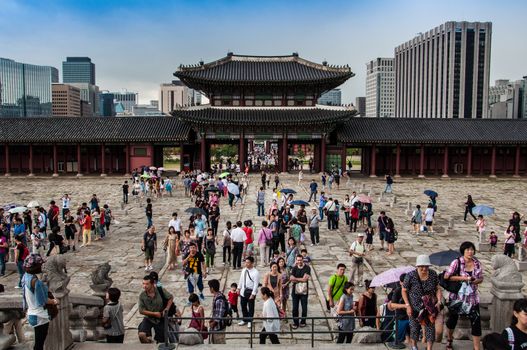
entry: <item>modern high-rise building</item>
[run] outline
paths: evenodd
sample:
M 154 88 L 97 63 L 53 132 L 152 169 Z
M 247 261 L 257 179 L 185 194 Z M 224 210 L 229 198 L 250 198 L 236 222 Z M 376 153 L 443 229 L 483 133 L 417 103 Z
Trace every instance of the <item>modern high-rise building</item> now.
M 395 48 L 396 96 L 396 109 L 395 113 L 396 117 L 419 118 L 487 118 L 488 106 L 488 94 L 490 70 L 492 23 L 488 22 L 447 22 L 425 33 L 421 33 L 413 39 Z
M 114 94 L 111 93 L 107 91 L 106 91 L 99 94 L 99 115 L 102 116 L 107 117 L 116 116 L 116 113 L 114 101 Z
M 341 90 L 337 88 L 338 89 L 333 89 L 326 92 L 320 96 L 317 102 L 317 103 L 322 105 L 339 106 L 342 104 L 341 101 Z
M 150 104 L 138 104 L 133 107 L 133 115 L 136 116 L 164 116 L 164 115 L 158 108 L 158 104 L 156 103 L 151 103 L 153 102 L 157 102 L 157 100 L 152 100 Z
M 95 72 L 95 64 L 90 61 L 92 60 L 88 57 L 67 57 L 66 60 L 62 63 L 63 73 L 63 83 L 86 83 L 96 85 Z
M 88 83 L 69 83 L 67 84 L 76 87 L 80 90 L 81 100 L 86 102 L 80 106 L 84 108 L 84 112 L 82 112 L 82 116 L 95 116 L 99 114 L 99 87 L 95 85 Z
M 10 59 L 0 58 L 0 116 L 5 117 L 52 116 L 52 83 L 58 83 L 58 70 L 53 67 L 20 63 Z
M 527 119 L 527 75 L 521 80 L 511 82 L 508 80 L 496 80 L 495 85 L 489 88 L 489 107 L 488 118 L 494 118 L 521 119 Z
M 66 84 L 52 84 L 52 106 L 53 116 L 62 116 L 81 117 L 81 106 L 80 89 L 70 85 Z
M 116 108 L 117 115 L 133 115 L 133 110 L 134 106 L 138 104 L 138 92 L 131 92 L 125 91 L 123 92 L 111 92 L 114 96 L 114 100 L 116 104 L 120 104 L 122 107 L 122 113 L 120 108 Z
M 355 106 L 359 116 L 365 116 L 366 114 L 366 97 L 356 97 L 356 104 Z
M 164 84 L 160 84 L 160 94 L 159 105 L 160 109 L 163 114 L 170 114 L 174 109 L 184 107 L 199 105 L 201 104 L 201 95 L 199 92 L 188 87 L 178 80 L 173 80 L 172 83 Z
M 377 58 L 367 63 L 366 88 L 366 117 L 393 117 L 395 114 L 395 73 L 393 68 L 394 58 Z

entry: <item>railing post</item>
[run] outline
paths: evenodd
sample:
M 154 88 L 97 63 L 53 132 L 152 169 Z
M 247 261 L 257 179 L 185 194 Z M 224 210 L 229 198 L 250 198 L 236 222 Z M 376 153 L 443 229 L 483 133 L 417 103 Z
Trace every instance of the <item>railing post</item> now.
M 164 335 L 165 339 L 164 343 L 160 344 L 158 348 L 160 350 L 170 350 L 175 349 L 175 345 L 174 344 L 170 344 L 169 339 L 169 326 L 168 328 L 169 321 L 168 312 L 164 312 L 164 317 L 163 315 L 164 321 Z
M 252 350 L 253 346 L 253 322 L 251 322 L 250 325 L 251 325 L 250 330 L 250 347 Z
M 314 348 L 314 318 L 311 318 L 311 347 Z

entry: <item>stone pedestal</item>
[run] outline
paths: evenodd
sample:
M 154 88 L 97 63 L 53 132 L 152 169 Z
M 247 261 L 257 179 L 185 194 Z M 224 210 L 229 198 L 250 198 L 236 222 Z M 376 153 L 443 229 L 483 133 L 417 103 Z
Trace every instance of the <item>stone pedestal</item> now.
M 480 252 L 489 252 L 490 250 L 490 243 L 483 242 L 479 242 L 478 245 L 477 250 Z
M 517 269 L 521 272 L 526 271 L 527 271 L 527 261 L 515 261 Z
M 405 215 L 409 215 L 413 212 L 412 208 L 412 204 L 411 202 L 407 202 L 407 207 L 405 211 Z

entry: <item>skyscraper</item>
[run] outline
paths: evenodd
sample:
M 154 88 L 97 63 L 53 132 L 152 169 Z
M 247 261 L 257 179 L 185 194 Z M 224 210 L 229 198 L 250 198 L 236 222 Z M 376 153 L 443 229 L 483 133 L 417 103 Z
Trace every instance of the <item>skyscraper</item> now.
M 20 63 L 10 59 L 0 58 L 0 116 L 6 117 L 48 116 L 52 115 L 52 83 L 58 83 L 58 69 L 48 66 L 39 66 L 30 64 Z
M 122 111 L 121 108 L 116 106 L 116 111 L 117 115 L 133 115 L 133 109 L 138 103 L 138 92 L 133 92 L 125 91 L 123 92 L 111 92 L 114 96 L 114 102 L 122 107 Z
M 107 117 L 114 116 L 116 115 L 114 100 L 115 99 L 114 94 L 107 91 L 106 91 L 99 94 L 99 115 Z
M 366 117 L 393 117 L 395 113 L 395 73 L 393 69 L 394 58 L 377 58 L 367 63 L 366 90 Z
M 62 116 L 81 117 L 81 106 L 80 89 L 70 85 L 66 84 L 52 84 L 52 100 L 53 116 Z
M 341 101 L 341 90 L 337 88 L 338 89 L 332 89 L 326 92 L 320 96 L 317 102 L 318 104 L 335 106 L 339 106 L 342 104 Z
M 414 118 L 482 118 L 487 117 L 492 27 L 492 22 L 447 22 L 425 33 L 421 33 L 413 39 L 395 48 L 396 96 L 396 116 Z
M 66 60 L 62 63 L 63 73 L 63 83 L 87 83 L 92 85 L 96 85 L 95 72 L 95 64 L 92 63 L 90 57 L 67 57 Z
M 488 118 L 495 118 L 520 119 L 527 119 L 527 75 L 521 80 L 511 82 L 508 80 L 496 80 L 495 85 L 489 88 L 489 107 Z
M 180 81 L 178 80 L 173 80 L 172 83 L 165 84 L 161 84 L 160 89 L 160 94 L 159 105 L 160 109 L 163 114 L 170 114 L 175 109 L 179 107 L 184 107 L 197 105 L 201 105 L 201 95 L 199 92 L 189 88 Z
M 359 116 L 365 116 L 366 114 L 366 97 L 356 97 L 356 102 L 355 106 L 357 111 L 358 111 Z

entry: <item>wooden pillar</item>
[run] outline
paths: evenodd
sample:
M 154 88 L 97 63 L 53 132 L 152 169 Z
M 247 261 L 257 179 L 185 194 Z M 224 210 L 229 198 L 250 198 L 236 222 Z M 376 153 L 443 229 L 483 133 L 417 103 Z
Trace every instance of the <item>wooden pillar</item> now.
M 183 164 L 184 148 L 183 143 L 180 143 L 180 169 L 178 170 L 183 171 Z
M 520 164 L 521 150 L 520 145 L 516 145 L 515 162 L 514 173 L 513 177 L 520 177 Z
M 29 172 L 28 176 L 32 177 L 33 175 L 34 177 L 33 168 L 33 146 L 31 143 L 29 146 Z
M 11 175 L 10 172 L 10 166 L 9 149 L 9 145 L 7 144 L 4 145 L 5 155 L 5 176 L 8 177 Z
M 372 144 L 371 151 L 370 171 L 370 177 L 374 178 L 377 177 L 376 172 L 376 145 L 374 144 Z
M 424 144 L 421 144 L 420 149 L 420 168 L 418 177 L 420 178 L 424 178 L 425 177 L 424 172 L 424 163 L 425 149 Z
M 103 177 L 107 175 L 105 172 L 105 144 L 103 144 L 105 143 L 101 144 L 101 172 L 100 176 L 104 176 Z
M 347 153 L 347 146 L 345 143 L 342 148 L 341 163 L 342 173 L 344 174 L 346 171 L 346 167 L 347 167 L 346 163 Z
M 283 135 L 282 148 L 282 157 L 281 155 L 282 160 L 281 165 L 282 163 L 282 169 L 280 170 L 284 173 L 287 173 L 288 171 L 288 146 L 287 133 L 284 133 Z
M 53 144 L 53 172 L 52 176 L 54 177 L 58 177 L 59 176 L 58 171 L 58 164 L 57 149 L 57 145 L 55 144 Z
M 245 157 L 245 145 L 244 134 L 245 133 L 241 132 L 239 138 L 238 157 L 240 168 L 240 172 L 244 173 L 245 165 L 244 163 L 246 162 Z
M 204 172 L 206 171 L 206 141 L 205 134 L 203 133 L 200 144 L 200 151 L 201 171 Z
M 321 148 L 320 167 L 320 172 L 324 172 L 326 169 L 326 148 L 325 135 L 323 134 L 321 141 Z
M 76 146 L 77 160 L 77 175 L 75 175 L 79 177 L 83 176 L 82 169 L 81 149 L 81 146 L 79 142 Z
M 396 146 L 396 154 L 395 177 L 397 178 L 401 177 L 400 172 L 400 162 L 401 150 L 401 146 L 402 145 L 398 144 Z
M 448 172 L 448 154 L 449 150 L 447 145 L 445 145 L 444 148 L 444 153 L 443 168 L 443 172 L 442 176 L 443 178 L 447 178 L 449 177 Z
M 130 164 L 130 144 L 126 144 L 125 147 L 125 175 L 126 177 L 130 177 L 131 173 Z
M 496 178 L 495 172 L 496 160 L 496 146 L 494 145 L 492 146 L 491 159 L 491 172 L 489 177 L 494 178 Z
M 467 155 L 467 173 L 466 177 L 472 177 L 472 145 L 470 145 L 468 146 Z

